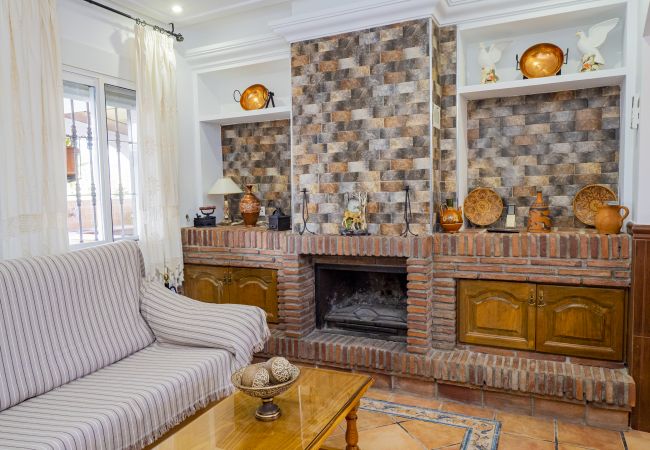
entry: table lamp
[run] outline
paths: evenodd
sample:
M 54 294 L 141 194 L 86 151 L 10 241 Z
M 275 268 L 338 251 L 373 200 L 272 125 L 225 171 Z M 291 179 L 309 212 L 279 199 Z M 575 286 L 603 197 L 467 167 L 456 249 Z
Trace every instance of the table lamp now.
M 226 196 L 230 194 L 238 194 L 243 192 L 239 186 L 230 178 L 224 177 L 215 182 L 208 192 L 208 194 L 224 195 L 224 219 L 221 225 L 228 225 L 232 223 L 230 216 L 228 201 Z

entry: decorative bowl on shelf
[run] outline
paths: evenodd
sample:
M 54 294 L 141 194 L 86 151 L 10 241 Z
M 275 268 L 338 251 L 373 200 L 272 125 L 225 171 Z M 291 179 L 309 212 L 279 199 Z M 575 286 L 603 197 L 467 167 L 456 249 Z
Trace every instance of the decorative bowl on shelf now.
M 291 364 L 288 367 L 290 379 L 287 381 L 276 384 L 269 384 L 257 387 L 245 386 L 241 383 L 245 372 L 250 366 L 241 369 L 232 374 L 231 380 L 232 384 L 240 391 L 249 396 L 262 399 L 262 405 L 256 411 L 255 416 L 258 420 L 265 421 L 272 421 L 277 419 L 281 413 L 280 409 L 277 405 L 273 403 L 273 398 L 285 392 L 293 385 L 300 375 L 300 369 L 296 366 Z
M 536 78 L 552 76 L 556 75 L 561 69 L 565 59 L 563 50 L 556 45 L 549 43 L 540 43 L 530 47 L 523 53 L 519 62 L 520 69 L 524 76 L 528 78 Z
M 244 110 L 256 110 L 266 108 L 273 94 L 262 84 L 254 84 L 245 89 L 243 93 L 236 89 L 233 93 L 233 97 L 235 101 L 239 103 Z M 240 95 L 239 99 L 236 98 L 236 94 Z

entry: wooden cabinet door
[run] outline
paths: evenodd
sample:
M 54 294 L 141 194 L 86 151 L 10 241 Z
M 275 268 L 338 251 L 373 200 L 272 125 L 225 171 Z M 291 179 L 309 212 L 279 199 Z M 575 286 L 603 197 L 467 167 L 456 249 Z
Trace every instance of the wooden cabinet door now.
M 539 285 L 537 304 L 537 351 L 612 360 L 622 360 L 623 354 L 624 330 L 625 292 L 620 289 L 575 287 L 548 285 Z
M 205 265 L 195 265 L 187 264 L 184 268 L 184 275 L 183 292 L 185 296 L 201 301 L 215 303 L 229 303 L 227 282 L 230 268 Z
M 459 288 L 459 340 L 466 343 L 490 345 L 518 349 L 535 349 L 535 285 L 526 283 L 491 281 L 461 280 Z
M 236 303 L 257 306 L 265 310 L 267 314 L 267 321 L 271 323 L 278 323 L 277 278 L 277 271 L 272 269 L 242 268 L 232 268 L 231 282 L 229 287 L 230 293 L 230 303 Z

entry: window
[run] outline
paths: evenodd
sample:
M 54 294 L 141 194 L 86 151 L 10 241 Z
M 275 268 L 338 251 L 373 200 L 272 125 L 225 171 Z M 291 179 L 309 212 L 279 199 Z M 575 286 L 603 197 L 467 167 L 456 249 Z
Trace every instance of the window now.
M 107 83 L 103 79 L 65 73 L 64 86 L 64 108 L 66 135 L 66 147 L 68 226 L 69 243 L 73 246 L 85 246 L 117 240 L 137 238 L 137 215 L 136 211 L 137 185 L 136 181 L 137 167 L 137 129 L 135 91 L 128 88 Z

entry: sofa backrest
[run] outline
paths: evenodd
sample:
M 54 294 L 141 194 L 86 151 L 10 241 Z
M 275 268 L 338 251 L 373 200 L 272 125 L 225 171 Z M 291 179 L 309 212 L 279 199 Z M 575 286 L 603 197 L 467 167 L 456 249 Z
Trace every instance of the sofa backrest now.
M 142 278 L 140 250 L 135 242 L 127 241 L 52 256 L 0 261 L 0 411 L 107 366 L 151 344 L 154 340 L 153 334 L 139 312 L 139 295 Z

